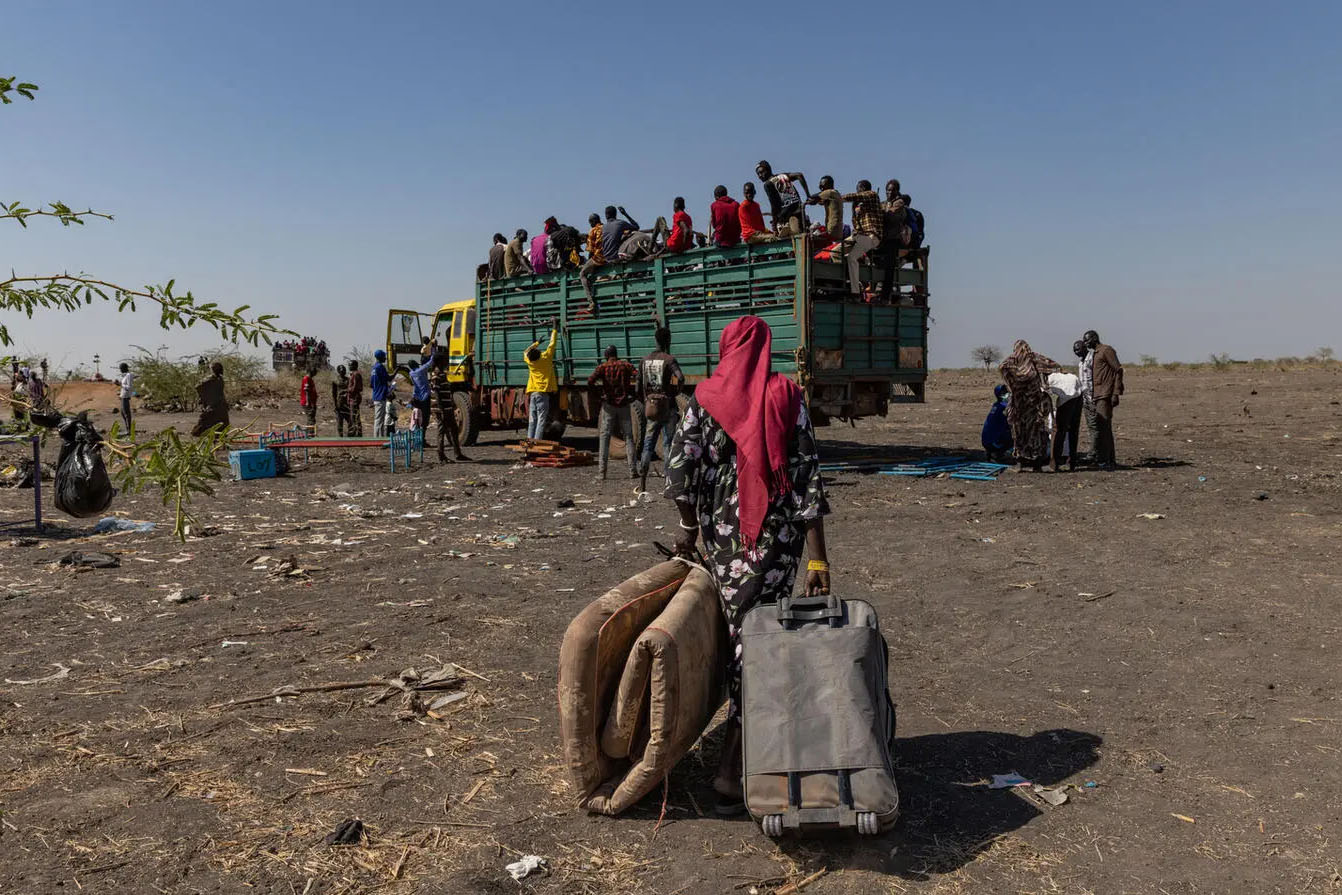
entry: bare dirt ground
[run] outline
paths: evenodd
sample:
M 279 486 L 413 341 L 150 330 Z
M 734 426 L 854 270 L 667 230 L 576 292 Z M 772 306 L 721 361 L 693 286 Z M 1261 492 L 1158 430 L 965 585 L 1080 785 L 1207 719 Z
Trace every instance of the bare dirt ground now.
M 224 484 L 208 510 L 217 534 L 178 545 L 152 496 L 118 497 L 117 513 L 161 523 L 156 533 L 88 536 L 93 521 L 59 518 L 55 537 L 0 537 L 0 891 L 152 893 L 768 893 L 809 878 L 809 893 L 1342 893 L 1342 712 L 1339 669 L 1342 412 L 1337 368 L 1285 372 L 1239 368 L 1223 371 L 1132 370 L 1117 420 L 1120 472 L 1005 476 L 996 483 L 846 474 L 831 477 L 829 535 L 837 590 L 875 604 L 891 647 L 891 688 L 898 706 L 902 821 L 887 837 L 772 843 L 747 821 L 712 818 L 710 781 L 720 736 L 711 731 L 669 780 L 666 821 L 657 829 L 661 791 L 622 819 L 585 817 L 560 775 L 554 698 L 556 655 L 565 625 L 588 600 L 656 559 L 649 542 L 671 540 L 675 517 L 664 500 L 631 506 L 628 481 L 593 482 L 592 470 L 515 469 L 499 432 L 471 452 L 478 462 L 387 473 L 384 456 L 325 456 L 284 479 Z M 937 374 L 926 405 L 895 408 L 888 419 L 821 430 L 827 458 L 879 452 L 895 457 L 974 448 L 991 393 L 987 374 Z M 225 708 L 219 704 L 276 690 L 428 672 L 450 661 L 467 669 L 464 698 L 427 717 L 374 688 L 320 691 Z M 1045 785 L 1069 784 L 1067 804 L 1046 811 L 985 782 L 1011 770 Z M 73 572 L 49 564 L 70 548 L 119 553 L 121 568 Z M 362 818 L 369 836 L 360 847 L 328 848 L 321 839 L 349 817 Z M 549 872 L 514 883 L 502 868 L 525 853 L 545 856 Z M 0 490 L 0 519 L 22 515 L 31 492 Z

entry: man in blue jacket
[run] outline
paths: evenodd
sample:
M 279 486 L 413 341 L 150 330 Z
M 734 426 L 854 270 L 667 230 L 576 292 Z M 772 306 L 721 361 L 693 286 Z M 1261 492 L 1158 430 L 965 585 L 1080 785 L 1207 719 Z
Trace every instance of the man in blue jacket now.
M 371 370 L 370 379 L 371 395 L 374 407 L 374 437 L 380 438 L 388 435 L 387 403 L 391 395 L 390 378 L 385 362 L 387 357 L 385 351 L 379 349 L 374 354 L 375 362 Z

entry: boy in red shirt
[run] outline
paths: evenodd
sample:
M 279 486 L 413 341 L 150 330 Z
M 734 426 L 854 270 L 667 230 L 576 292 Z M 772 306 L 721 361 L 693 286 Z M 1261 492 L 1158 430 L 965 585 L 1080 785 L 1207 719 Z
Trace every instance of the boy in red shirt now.
M 693 231 L 691 218 L 685 211 L 685 201 L 683 197 L 675 197 L 673 204 L 674 211 L 671 231 L 666 244 L 667 251 L 673 253 L 682 253 L 693 245 Z
M 300 384 L 300 406 L 304 409 L 308 427 L 312 430 L 312 434 L 316 435 L 317 393 L 313 368 L 307 368 Z
M 742 241 L 749 244 L 765 243 L 775 241 L 776 237 L 765 226 L 760 205 L 754 199 L 756 193 L 754 183 L 746 182 L 743 186 L 743 200 L 739 205 L 740 236 Z

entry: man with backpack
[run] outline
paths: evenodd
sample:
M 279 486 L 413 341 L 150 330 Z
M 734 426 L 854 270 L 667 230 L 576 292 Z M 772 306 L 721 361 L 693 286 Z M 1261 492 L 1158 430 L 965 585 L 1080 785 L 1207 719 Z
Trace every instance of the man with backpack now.
M 644 405 L 644 413 L 647 424 L 641 453 L 640 472 L 640 491 L 645 491 L 649 469 L 654 458 L 658 436 L 662 436 L 664 460 L 670 456 L 673 437 L 679 418 L 676 397 L 684 383 L 685 377 L 675 357 L 670 352 L 671 330 L 660 324 L 655 333 L 657 350 L 646 356 L 640 364 L 638 389 Z

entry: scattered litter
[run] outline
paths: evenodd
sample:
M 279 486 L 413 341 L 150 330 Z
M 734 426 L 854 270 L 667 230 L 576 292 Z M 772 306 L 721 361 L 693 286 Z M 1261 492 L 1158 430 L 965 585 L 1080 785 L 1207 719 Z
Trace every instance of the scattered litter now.
M 576 591 L 576 588 L 569 587 L 571 588 L 560 588 L 556 589 L 555 593 L 572 593 Z
M 1187 816 L 1182 814 L 1175 813 L 1171 813 L 1171 816 L 1184 822 L 1191 824 L 1195 824 L 1196 820 L 1192 817 Z
M 533 872 L 546 869 L 546 861 L 543 857 L 535 855 L 526 855 L 516 862 L 506 865 L 505 869 L 514 880 L 521 880 Z
M 15 685 L 30 685 L 50 682 L 62 679 L 69 676 L 70 668 L 58 662 L 53 665 L 59 670 L 51 674 L 40 678 L 25 680 L 18 680 L 6 678 L 4 683 Z
M 996 543 L 995 539 L 991 537 L 983 537 L 978 539 L 981 543 L 990 543 L 988 544 Z
M 174 591 L 163 599 L 163 603 L 176 604 L 180 604 L 194 601 L 201 598 L 202 594 L 201 590 L 197 588 L 187 588 Z
M 143 521 L 135 521 L 113 517 L 103 517 L 95 525 L 91 533 L 98 534 L 112 532 L 152 532 L 156 526 L 155 522 Z
M 1068 797 L 1065 791 L 1065 787 L 1052 788 L 1048 788 L 1035 784 L 1032 788 L 1033 793 L 1045 802 L 1054 807 L 1060 807 L 1068 801 Z
M 572 508 L 576 505 L 572 498 L 565 498 L 557 501 L 557 508 L 562 509 Z
M 97 569 L 112 568 L 120 568 L 120 559 L 113 554 L 98 552 L 88 552 L 72 551 L 55 560 L 58 565 Z
M 1148 769 L 1157 774 L 1163 773 L 1165 769 L 1164 765 L 1154 761 L 1148 764 Z
M 1158 520 L 1167 518 L 1165 514 L 1148 512 L 1146 513 L 1137 514 L 1139 518 L 1143 518 L 1149 520 Z
M 989 789 L 1004 789 L 1019 786 L 1029 786 L 1031 782 L 1014 771 L 1006 774 L 993 774 L 992 781 L 989 785 Z
M 1198 475 L 1198 481 L 1204 483 L 1208 480 L 1208 477 L 1204 475 L 1200 475 L 1199 477 Z
M 1116 590 L 1111 590 L 1107 592 L 1095 593 L 1082 592 L 1078 593 L 1078 596 L 1083 598 L 1087 602 L 1095 602 L 1111 596 L 1115 594 Z
M 244 641 L 235 641 L 226 639 L 221 642 L 221 648 L 226 648 L 234 646 L 248 646 L 250 642 Z
M 606 519 L 611 518 L 611 513 L 601 513 L 597 514 L 595 518 L 600 519 Z
M 340 824 L 329 834 L 323 839 L 323 844 L 328 846 L 357 845 L 361 841 L 363 833 L 363 822 L 357 818 L 352 818 L 344 821 Z
M 461 700 L 466 698 L 469 694 L 467 691 L 461 691 L 440 697 L 432 701 L 428 707 L 430 711 L 436 711 Z
M 1269 494 L 1266 492 L 1260 492 L 1255 495 L 1254 499 L 1260 501 L 1265 501 L 1269 499 Z
M 423 513 L 413 512 L 409 512 L 402 514 L 401 518 L 408 519 L 416 519 L 423 518 Z

